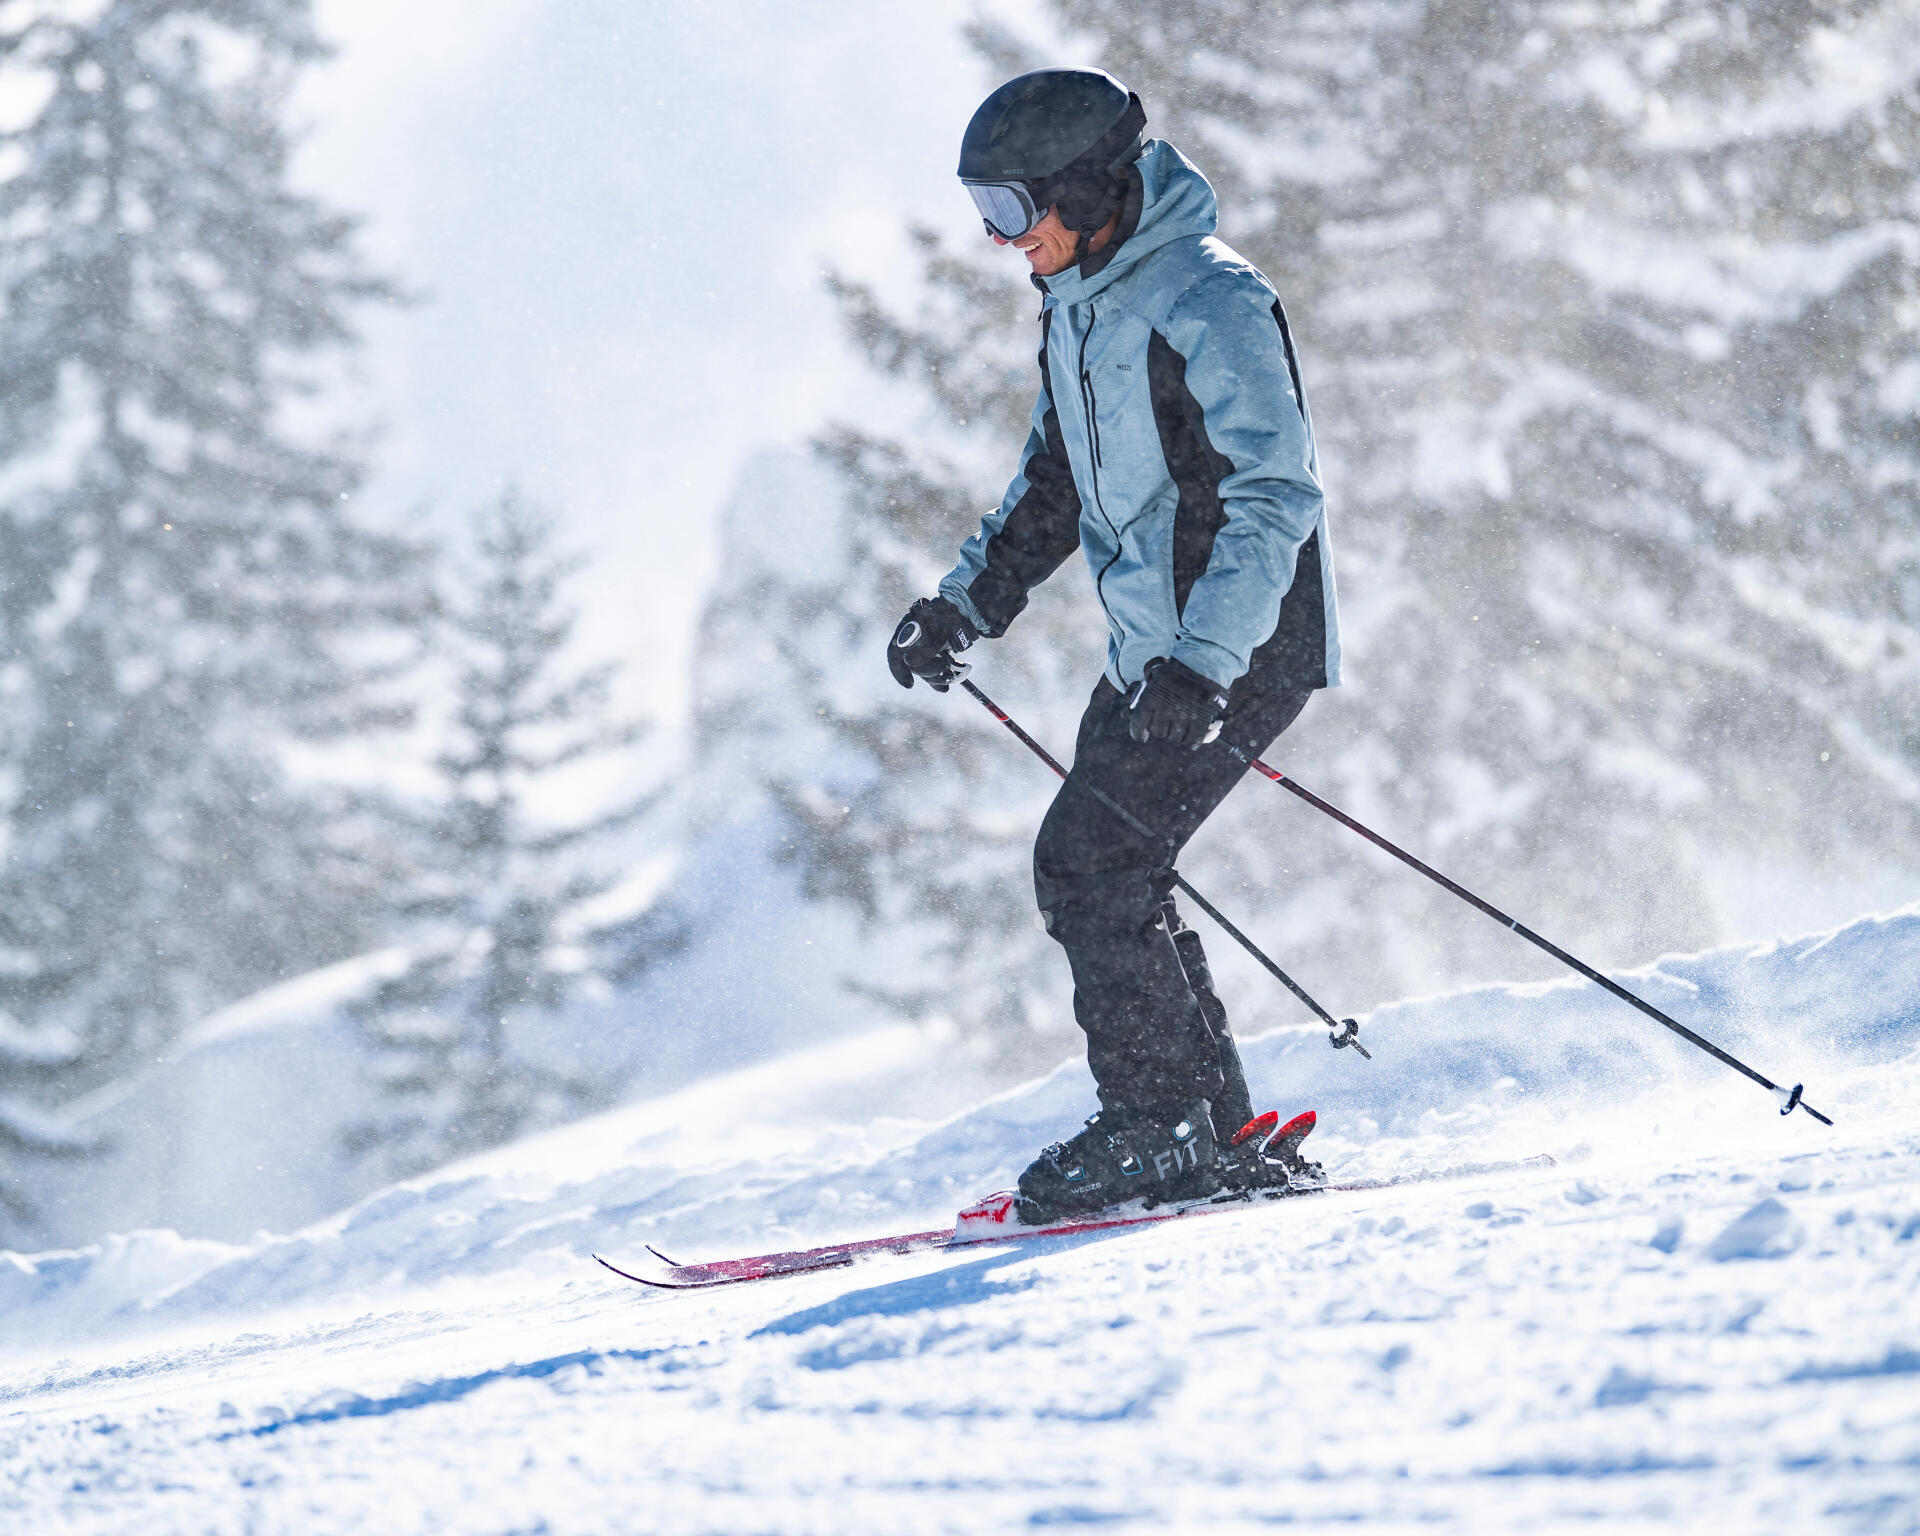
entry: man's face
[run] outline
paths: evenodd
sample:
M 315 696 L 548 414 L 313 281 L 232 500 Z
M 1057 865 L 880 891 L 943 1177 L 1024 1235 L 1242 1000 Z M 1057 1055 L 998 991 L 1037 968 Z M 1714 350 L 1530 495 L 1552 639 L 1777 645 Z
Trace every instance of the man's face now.
M 1025 254 L 1035 275 L 1049 277 L 1065 271 L 1074 263 L 1077 240 L 1076 234 L 1065 227 L 1059 217 L 1057 208 L 1050 208 L 1042 220 L 1026 233 L 1009 242 L 998 234 L 991 236 L 997 245 L 1013 245 Z

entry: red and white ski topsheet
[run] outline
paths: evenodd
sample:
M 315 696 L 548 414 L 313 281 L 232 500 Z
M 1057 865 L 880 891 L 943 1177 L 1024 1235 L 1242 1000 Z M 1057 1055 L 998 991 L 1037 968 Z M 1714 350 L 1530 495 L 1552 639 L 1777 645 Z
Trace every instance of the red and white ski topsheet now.
M 703 1263 L 678 1263 L 648 1245 L 649 1259 L 616 1264 L 596 1253 L 594 1259 L 616 1275 L 643 1285 L 665 1289 L 696 1289 L 846 1267 L 880 1257 L 960 1250 L 1041 1239 L 1074 1236 L 1238 1210 L 1310 1194 L 1347 1193 L 1397 1187 L 1406 1184 L 1553 1165 L 1553 1158 L 1544 1155 L 1522 1160 L 1469 1165 L 1384 1178 L 1236 1193 L 1150 1208 L 1139 1202 L 1085 1218 L 1035 1226 L 1019 1221 L 1013 1191 L 995 1193 L 961 1212 L 953 1227 L 786 1252 Z

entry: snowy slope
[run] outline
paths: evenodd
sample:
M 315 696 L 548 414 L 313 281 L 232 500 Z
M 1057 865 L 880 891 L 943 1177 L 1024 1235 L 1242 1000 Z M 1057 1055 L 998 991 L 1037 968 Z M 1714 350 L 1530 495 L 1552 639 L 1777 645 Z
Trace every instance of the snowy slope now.
M 837 1043 L 572 1127 L 388 1192 L 292 1236 L 227 1246 L 144 1232 L 68 1254 L 0 1260 L 0 1522 L 6 1529 L 96 1531 L 987 1531 L 1084 1522 L 1138 1530 L 1252 1529 L 1289 1522 L 1484 1531 L 1588 1528 L 1920 1530 L 1920 1053 L 1920 906 L 1814 938 L 1669 958 L 1629 980 L 1773 1074 L 1800 1073 L 1837 1128 L 1777 1116 L 1767 1097 L 1583 985 L 1488 989 L 1396 1005 L 1365 1021 L 1373 1064 L 1289 1030 L 1250 1045 L 1251 1075 L 1281 1103 L 1322 1108 L 1319 1154 L 1340 1171 L 1380 1172 L 1550 1151 L 1560 1163 L 979 1255 L 922 1258 L 702 1295 L 659 1296 L 608 1282 L 584 1257 L 653 1242 L 702 1256 L 938 1222 L 962 1198 L 994 1185 L 1088 1105 L 1077 1067 L 936 1124 L 885 1115 L 938 1095 L 943 1044 L 908 1029 Z

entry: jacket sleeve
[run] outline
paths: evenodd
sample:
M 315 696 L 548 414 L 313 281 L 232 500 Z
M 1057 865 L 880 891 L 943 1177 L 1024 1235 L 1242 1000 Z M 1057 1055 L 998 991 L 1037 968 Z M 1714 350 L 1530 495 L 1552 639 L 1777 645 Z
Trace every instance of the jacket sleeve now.
M 1167 340 L 1185 360 L 1185 382 L 1200 410 L 1207 440 L 1229 467 L 1217 486 L 1226 521 L 1215 534 L 1209 561 L 1187 595 L 1171 656 L 1225 687 L 1248 671 L 1254 650 L 1273 634 L 1303 546 L 1321 520 L 1323 504 L 1310 421 L 1274 296 L 1254 275 L 1243 271 L 1226 271 L 1204 280 L 1183 296 L 1166 319 Z
M 1050 576 L 1078 546 L 1081 505 L 1052 400 L 1044 328 L 1040 359 L 1042 383 L 1019 468 L 998 507 L 984 518 L 979 531 L 963 544 L 959 565 L 942 580 L 938 589 L 986 636 L 998 637 L 1027 605 L 1029 591 Z

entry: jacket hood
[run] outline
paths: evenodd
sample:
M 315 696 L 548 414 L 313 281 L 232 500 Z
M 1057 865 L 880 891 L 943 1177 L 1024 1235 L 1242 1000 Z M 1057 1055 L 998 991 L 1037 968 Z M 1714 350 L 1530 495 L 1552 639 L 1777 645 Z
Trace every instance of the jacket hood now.
M 1130 232 L 1125 229 L 1130 208 L 1122 214 L 1122 240 L 1109 259 L 1088 276 L 1079 265 L 1048 278 L 1035 278 L 1036 286 L 1065 304 L 1086 301 L 1126 275 L 1157 250 L 1176 239 L 1214 234 L 1219 220 L 1216 194 L 1204 176 L 1178 149 L 1164 140 L 1151 140 L 1131 169 L 1138 180 L 1139 213 Z

